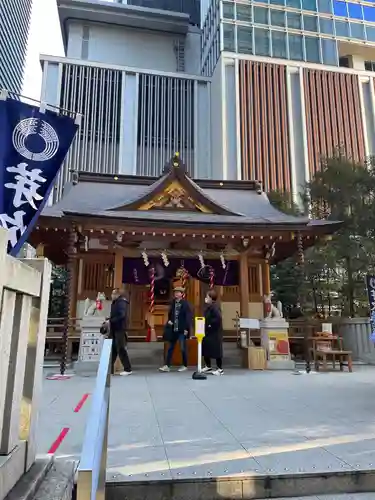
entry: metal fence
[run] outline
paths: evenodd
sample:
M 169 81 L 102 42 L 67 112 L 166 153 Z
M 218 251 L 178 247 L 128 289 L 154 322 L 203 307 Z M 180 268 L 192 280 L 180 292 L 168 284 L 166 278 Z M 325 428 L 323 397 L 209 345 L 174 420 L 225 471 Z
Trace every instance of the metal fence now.
M 77 485 L 77 500 L 104 500 L 105 496 L 106 471 L 107 461 L 108 427 L 110 392 L 110 371 L 112 340 L 105 340 L 103 346 L 97 376 L 96 385 L 92 400 L 88 422 L 86 429 L 80 463 L 78 468 Z

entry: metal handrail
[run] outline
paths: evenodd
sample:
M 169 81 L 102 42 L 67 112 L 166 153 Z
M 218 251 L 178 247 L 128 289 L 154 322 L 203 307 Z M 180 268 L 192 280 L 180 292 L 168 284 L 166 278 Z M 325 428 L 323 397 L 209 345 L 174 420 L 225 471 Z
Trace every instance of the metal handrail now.
M 105 500 L 105 495 L 106 470 L 107 462 L 108 427 L 109 413 L 110 389 L 110 381 L 111 377 L 110 373 L 112 340 L 104 340 L 96 381 L 96 385 L 92 400 L 89 416 L 84 439 L 81 457 L 77 472 L 77 500 Z

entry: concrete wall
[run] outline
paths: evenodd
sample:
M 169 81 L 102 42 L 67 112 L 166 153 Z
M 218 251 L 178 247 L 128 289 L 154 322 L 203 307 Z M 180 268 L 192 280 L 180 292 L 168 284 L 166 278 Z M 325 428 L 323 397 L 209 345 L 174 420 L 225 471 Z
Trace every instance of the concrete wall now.
M 224 68 L 221 60 L 220 59 L 212 76 L 211 85 L 211 137 L 212 151 L 211 155 L 212 163 L 212 177 L 215 179 L 224 179 L 223 167 L 224 143 L 224 132 L 223 128 L 224 124 L 223 119 L 224 114 L 223 111 L 223 95 L 224 91 L 223 84 L 223 78 Z
M 176 57 L 175 46 L 177 41 L 185 41 L 185 72 L 192 74 L 199 74 L 200 54 L 200 30 L 194 27 L 190 28 L 186 36 L 182 35 L 138 29 L 101 24 L 92 24 L 75 21 L 70 21 L 68 27 L 68 36 L 67 57 L 81 59 L 96 62 L 154 70 L 174 72 L 179 70 Z

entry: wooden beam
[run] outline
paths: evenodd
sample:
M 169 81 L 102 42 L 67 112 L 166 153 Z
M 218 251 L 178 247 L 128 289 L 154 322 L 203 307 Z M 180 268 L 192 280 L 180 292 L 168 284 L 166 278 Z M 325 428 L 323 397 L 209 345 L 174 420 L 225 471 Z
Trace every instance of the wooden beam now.
M 240 254 L 239 263 L 240 298 L 240 316 L 246 318 L 249 314 L 249 279 L 248 256 L 246 252 Z
M 121 288 L 123 284 L 123 261 L 124 259 L 123 252 L 116 252 L 115 255 L 115 260 L 114 281 L 114 287 L 117 288 Z
M 270 267 L 268 262 L 267 261 L 263 261 L 262 268 L 262 285 L 263 295 L 268 295 L 271 293 L 270 272 Z

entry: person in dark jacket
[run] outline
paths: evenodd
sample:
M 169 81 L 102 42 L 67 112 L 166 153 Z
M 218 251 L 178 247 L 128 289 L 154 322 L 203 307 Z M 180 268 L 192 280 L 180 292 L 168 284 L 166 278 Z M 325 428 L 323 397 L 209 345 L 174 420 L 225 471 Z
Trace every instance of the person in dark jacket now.
M 129 303 L 125 297 L 123 291 L 119 289 L 114 289 L 112 293 L 112 302 L 109 323 L 110 338 L 113 339 L 112 348 L 112 360 L 111 373 L 114 374 L 114 366 L 118 355 L 119 357 L 124 369 L 119 375 L 124 376 L 132 375 L 132 370 L 126 346 L 127 344 L 127 323 L 128 319 Z
M 223 349 L 222 346 L 222 316 L 220 308 L 217 302 L 217 294 L 214 290 L 210 290 L 207 294 L 205 300 L 207 305 L 204 316 L 205 318 L 205 336 L 203 339 L 202 348 L 202 352 L 205 362 L 205 367 L 202 371 L 205 373 L 211 373 L 215 375 L 223 375 L 224 373 L 222 366 Z M 212 370 L 211 359 L 216 359 L 216 370 Z
M 181 372 L 187 370 L 187 350 L 186 341 L 190 333 L 192 322 L 192 312 L 188 301 L 183 298 L 184 290 L 181 286 L 174 289 L 174 299 L 170 307 L 168 317 L 168 322 L 165 328 L 164 340 L 169 341 L 169 347 L 167 353 L 165 365 L 158 370 L 165 372 L 170 372 L 171 361 L 176 344 L 179 342 L 181 350 L 183 364 L 178 371 Z

